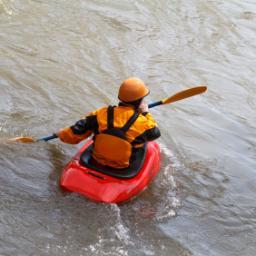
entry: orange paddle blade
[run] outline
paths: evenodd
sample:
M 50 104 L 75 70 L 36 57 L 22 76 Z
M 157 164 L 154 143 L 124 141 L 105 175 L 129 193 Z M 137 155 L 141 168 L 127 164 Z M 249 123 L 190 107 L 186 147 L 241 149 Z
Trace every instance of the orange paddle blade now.
M 168 98 L 162 100 L 163 105 L 164 104 L 167 104 L 184 99 L 195 95 L 200 94 L 206 91 L 207 89 L 207 87 L 205 86 L 198 86 L 196 87 L 190 88 L 180 92 Z
M 35 139 L 31 137 L 18 137 L 10 139 L 10 141 L 15 142 L 19 142 L 28 143 L 35 142 Z

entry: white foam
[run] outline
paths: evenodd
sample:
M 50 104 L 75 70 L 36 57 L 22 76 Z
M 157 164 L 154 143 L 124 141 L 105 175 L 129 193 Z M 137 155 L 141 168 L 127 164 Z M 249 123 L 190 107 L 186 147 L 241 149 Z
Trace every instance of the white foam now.
M 129 229 L 122 223 L 122 217 L 121 219 L 120 209 L 117 204 L 111 204 L 111 209 L 113 210 L 116 215 L 116 223 L 112 228 L 116 236 L 120 241 L 125 243 L 126 245 L 133 244 L 130 239 L 129 233 Z
M 174 173 L 176 169 L 181 167 L 181 165 L 174 154 L 167 146 L 160 142 L 160 146 L 161 152 L 164 156 L 164 159 L 167 160 L 167 163 L 164 162 L 165 166 L 163 171 L 164 179 L 161 180 L 161 186 L 164 187 L 165 195 L 166 199 L 160 205 L 160 210 L 157 215 L 156 219 L 160 221 L 167 219 L 171 217 L 175 217 L 177 215 L 176 210 L 181 205 L 180 201 L 177 197 L 177 184 L 176 182 Z

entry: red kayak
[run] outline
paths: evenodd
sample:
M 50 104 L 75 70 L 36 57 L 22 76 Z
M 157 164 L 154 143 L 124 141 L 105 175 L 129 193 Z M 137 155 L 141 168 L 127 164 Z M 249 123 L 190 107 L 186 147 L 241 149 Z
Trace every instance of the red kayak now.
M 144 147 L 137 150 L 136 154 L 136 158 L 132 159 L 129 168 L 119 169 L 115 169 L 100 165 L 91 158 L 92 146 L 93 141 L 89 140 L 66 166 L 63 171 L 61 176 L 60 185 L 66 190 L 79 193 L 94 201 L 108 203 L 120 203 L 128 200 L 134 197 L 147 188 L 152 179 L 156 176 L 160 169 L 160 152 L 158 144 L 155 142 L 148 142 Z

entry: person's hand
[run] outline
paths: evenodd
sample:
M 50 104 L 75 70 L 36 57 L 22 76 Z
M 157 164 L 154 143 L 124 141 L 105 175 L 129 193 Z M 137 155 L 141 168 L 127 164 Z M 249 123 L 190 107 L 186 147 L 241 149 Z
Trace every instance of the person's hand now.
M 149 111 L 148 106 L 148 104 L 143 101 L 142 101 L 139 107 L 139 111 L 142 113 L 145 113 Z
M 55 132 L 52 134 L 57 135 L 58 138 L 59 136 L 59 134 L 61 130 L 59 130 Z

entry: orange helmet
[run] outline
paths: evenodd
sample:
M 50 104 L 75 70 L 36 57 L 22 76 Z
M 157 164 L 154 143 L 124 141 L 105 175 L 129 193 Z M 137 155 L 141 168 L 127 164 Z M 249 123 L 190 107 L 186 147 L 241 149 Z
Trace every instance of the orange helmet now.
M 143 98 L 148 95 L 150 91 L 149 90 L 142 80 L 136 77 L 131 77 L 123 81 L 119 89 L 119 92 L 118 97 L 122 102 L 126 102 L 127 103 L 136 101 Z

